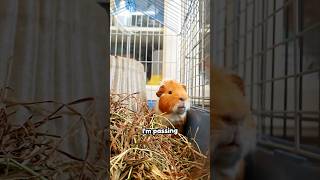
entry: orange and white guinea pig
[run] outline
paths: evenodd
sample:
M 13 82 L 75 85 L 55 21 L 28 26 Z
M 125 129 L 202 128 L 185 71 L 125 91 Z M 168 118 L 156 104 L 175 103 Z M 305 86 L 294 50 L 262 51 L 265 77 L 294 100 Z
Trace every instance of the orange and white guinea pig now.
M 156 94 L 159 99 L 158 99 L 154 109 L 156 114 L 161 114 L 165 117 L 178 129 L 179 133 L 183 134 L 184 124 L 185 126 L 187 112 L 190 108 L 190 104 L 189 97 L 186 90 L 186 86 L 173 80 L 168 80 L 163 82 Z M 169 124 L 165 124 L 168 125 L 169 127 Z

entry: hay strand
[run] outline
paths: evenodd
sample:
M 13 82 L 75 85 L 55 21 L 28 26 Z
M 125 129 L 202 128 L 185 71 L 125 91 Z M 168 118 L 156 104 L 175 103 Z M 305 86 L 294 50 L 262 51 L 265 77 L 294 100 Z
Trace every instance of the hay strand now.
M 181 134 L 174 136 L 169 134 L 147 135 L 142 133 L 142 128 L 161 128 L 165 127 L 162 122 L 167 119 L 160 115 L 155 115 L 147 106 L 146 102 L 139 98 L 137 94 L 111 94 L 110 99 L 110 153 L 110 169 L 111 179 L 126 179 L 130 178 L 135 179 L 208 179 L 208 168 L 204 165 L 207 161 L 207 157 L 198 150 L 198 147 L 194 147 L 187 137 Z M 129 104 L 135 104 L 136 109 L 131 109 Z M 200 173 L 192 173 L 194 172 L 202 172 Z

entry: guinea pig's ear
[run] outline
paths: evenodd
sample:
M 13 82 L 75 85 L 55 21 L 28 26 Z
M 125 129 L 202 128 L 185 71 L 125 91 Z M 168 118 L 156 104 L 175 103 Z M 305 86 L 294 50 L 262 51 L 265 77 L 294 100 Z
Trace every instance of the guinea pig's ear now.
M 165 89 L 164 85 L 161 85 L 159 89 L 156 94 L 158 96 L 156 97 L 160 97 L 165 91 Z
M 186 91 L 186 85 L 182 84 L 181 85 Z
M 237 85 L 240 90 L 245 97 L 245 89 L 244 82 L 238 75 L 232 74 L 230 75 L 229 76 L 230 80 Z

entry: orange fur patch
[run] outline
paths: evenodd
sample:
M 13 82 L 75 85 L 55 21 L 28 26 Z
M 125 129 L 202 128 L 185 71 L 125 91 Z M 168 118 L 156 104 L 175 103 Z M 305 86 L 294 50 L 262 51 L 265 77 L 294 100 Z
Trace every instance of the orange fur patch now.
M 220 164 L 222 161 L 228 165 L 216 165 L 216 169 L 220 169 L 218 172 L 226 171 L 230 167 L 240 167 L 230 173 L 239 179 L 243 178 L 244 169 L 243 162 L 243 157 L 250 152 L 254 148 L 256 131 L 255 133 L 256 123 L 252 117 L 250 107 L 246 100 L 244 89 L 244 83 L 240 77 L 236 75 L 226 73 L 223 70 L 214 68 L 212 72 L 211 81 L 213 84 L 213 103 L 211 103 L 210 111 L 214 112 L 211 119 L 213 135 L 211 137 L 212 148 L 213 154 L 220 153 L 220 156 L 215 158 L 220 160 Z M 231 147 L 233 141 L 240 144 L 239 149 L 233 147 L 233 151 L 228 151 L 224 149 L 218 149 L 220 145 L 227 145 L 231 143 Z M 230 174 L 228 175 L 223 175 L 224 178 L 229 179 L 233 179 Z M 231 157 L 240 154 L 236 160 Z
M 186 100 L 188 99 L 188 95 L 185 89 L 184 85 L 172 80 L 168 80 L 170 81 L 166 81 L 159 89 L 156 96 L 161 97 L 159 101 L 159 108 L 161 112 L 168 113 L 172 113 L 172 108 L 179 102 L 179 98 L 184 98 L 182 99 Z M 171 94 L 168 93 L 172 92 L 171 93 Z

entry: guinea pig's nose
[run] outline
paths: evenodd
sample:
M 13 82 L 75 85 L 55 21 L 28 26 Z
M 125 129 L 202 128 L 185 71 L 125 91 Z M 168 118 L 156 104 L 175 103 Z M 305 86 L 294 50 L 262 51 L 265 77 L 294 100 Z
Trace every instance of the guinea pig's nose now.
M 180 96 L 179 100 L 184 101 L 185 101 L 185 99 L 181 97 Z

